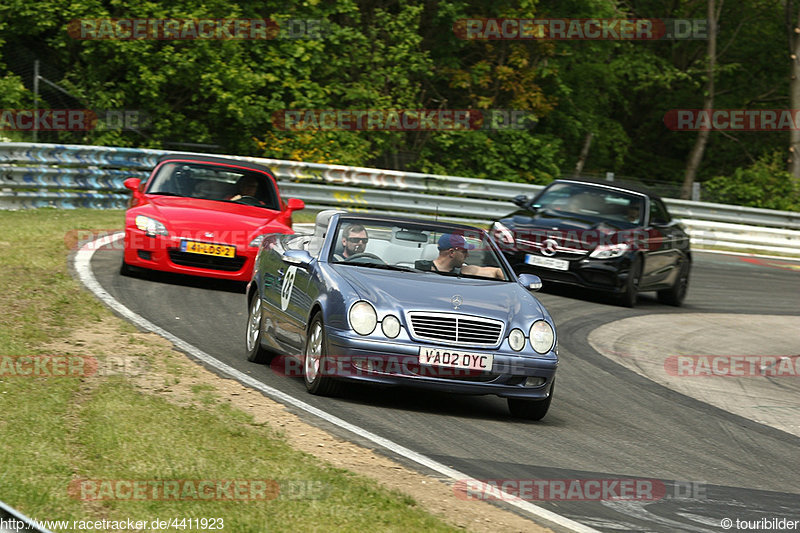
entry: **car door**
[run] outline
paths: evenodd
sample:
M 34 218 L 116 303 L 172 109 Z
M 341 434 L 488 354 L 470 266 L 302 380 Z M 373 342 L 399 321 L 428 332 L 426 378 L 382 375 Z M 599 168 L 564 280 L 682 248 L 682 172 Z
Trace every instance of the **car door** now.
M 663 202 L 657 198 L 651 198 L 650 203 L 648 234 L 650 239 L 645 261 L 645 269 L 643 273 L 642 286 L 650 286 L 664 283 L 674 270 L 679 261 L 681 255 L 679 241 L 682 237 L 682 232 L 676 221 L 672 220 Z
M 270 309 L 270 316 L 272 333 L 276 341 L 283 345 L 285 349 L 295 355 L 303 349 L 305 340 L 305 322 L 311 305 L 307 293 L 309 273 L 303 266 L 288 263 L 283 260 L 283 251 L 294 249 L 302 249 L 306 239 L 283 237 L 278 244 L 271 249 L 263 265 L 264 306 Z

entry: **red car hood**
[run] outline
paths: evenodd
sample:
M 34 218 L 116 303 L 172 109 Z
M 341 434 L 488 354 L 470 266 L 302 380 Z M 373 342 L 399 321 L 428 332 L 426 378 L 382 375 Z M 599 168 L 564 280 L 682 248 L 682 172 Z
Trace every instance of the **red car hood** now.
M 171 236 L 200 239 L 200 240 L 234 244 L 246 244 L 258 234 L 266 232 L 264 228 L 280 215 L 279 211 L 233 203 L 180 197 L 148 197 L 149 203 L 138 213 L 153 217 L 165 224 Z M 212 237 L 206 236 L 207 232 L 213 233 Z

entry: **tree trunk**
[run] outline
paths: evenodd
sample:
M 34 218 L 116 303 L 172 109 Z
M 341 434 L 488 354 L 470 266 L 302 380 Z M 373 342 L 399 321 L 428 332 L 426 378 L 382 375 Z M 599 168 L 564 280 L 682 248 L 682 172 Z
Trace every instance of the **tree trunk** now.
M 707 82 L 703 110 L 710 116 L 714 103 L 714 73 L 716 61 L 716 39 L 718 18 L 715 7 L 715 0 L 708 0 L 707 7 L 707 16 L 709 23 L 709 30 L 707 48 Z M 693 185 L 700 165 L 702 161 L 705 149 L 710 133 L 710 128 L 704 128 L 699 131 L 694 145 L 688 158 L 681 194 L 681 199 L 690 199 Z M 720 0 L 720 9 L 722 4 L 722 0 Z
M 588 157 L 589 152 L 593 136 L 593 132 L 589 132 L 586 136 L 579 158 L 576 164 L 575 169 L 573 174 L 573 178 L 579 177 L 583 170 L 586 160 Z

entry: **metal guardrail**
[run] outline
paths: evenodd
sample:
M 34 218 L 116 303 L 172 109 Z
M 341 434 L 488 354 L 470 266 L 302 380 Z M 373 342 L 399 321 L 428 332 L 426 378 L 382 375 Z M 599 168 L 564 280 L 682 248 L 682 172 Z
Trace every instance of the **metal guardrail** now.
M 278 180 L 283 196 L 301 198 L 312 208 L 339 207 L 353 210 L 366 209 L 397 213 L 413 213 L 417 216 L 486 223 L 510 212 L 515 208 L 509 201 L 518 194 L 535 195 L 543 186 L 501 181 L 259 158 L 228 156 L 232 158 L 260 163 L 270 168 Z M 0 143 L 0 210 L 49 206 L 67 208 L 81 207 L 125 208 L 129 195 L 121 183 L 129 177 L 145 178 L 159 157 L 167 154 L 206 155 L 187 152 L 91 146 L 19 143 Z M 689 227 L 694 242 L 700 246 L 719 245 L 732 248 L 800 255 L 798 236 L 800 228 L 800 213 L 665 198 L 671 213 Z M 760 228 L 780 228 L 777 236 Z

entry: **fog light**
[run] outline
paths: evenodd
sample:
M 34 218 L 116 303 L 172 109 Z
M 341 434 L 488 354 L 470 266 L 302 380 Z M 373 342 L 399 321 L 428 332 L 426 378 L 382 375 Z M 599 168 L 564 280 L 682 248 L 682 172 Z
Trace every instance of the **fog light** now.
M 364 358 L 352 358 L 351 362 L 354 367 L 360 370 L 367 370 L 368 366 L 368 360 Z
M 546 378 L 540 377 L 529 377 L 525 380 L 524 385 L 526 387 L 537 387 L 541 386 L 546 382 Z

